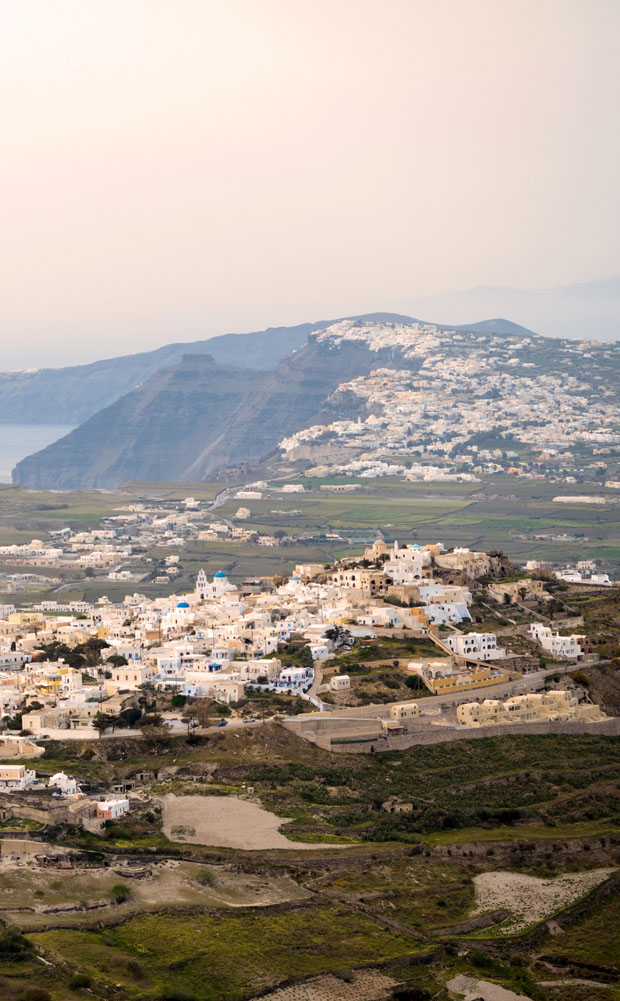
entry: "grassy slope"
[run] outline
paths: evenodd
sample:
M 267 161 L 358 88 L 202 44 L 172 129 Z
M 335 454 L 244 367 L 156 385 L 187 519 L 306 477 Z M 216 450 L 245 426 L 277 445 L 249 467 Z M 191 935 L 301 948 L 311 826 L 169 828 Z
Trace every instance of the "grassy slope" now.
M 135 918 L 104 932 L 52 931 L 32 937 L 40 947 L 61 955 L 96 981 L 100 988 L 120 983 L 129 998 L 160 998 L 163 989 L 174 990 L 205 1001 L 238 1001 L 284 979 L 371 963 L 420 951 L 420 944 L 406 936 L 383 929 L 363 915 L 348 913 L 336 906 L 321 906 L 310 910 L 304 908 L 281 913 L 254 911 L 213 916 L 160 915 Z

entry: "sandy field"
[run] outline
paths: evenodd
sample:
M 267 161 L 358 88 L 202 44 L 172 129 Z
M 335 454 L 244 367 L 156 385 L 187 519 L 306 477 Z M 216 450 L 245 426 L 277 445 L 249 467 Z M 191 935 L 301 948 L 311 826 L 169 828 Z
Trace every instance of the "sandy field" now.
M 164 834 L 172 841 L 246 850 L 264 850 L 277 849 L 312 850 L 345 847 L 340 845 L 310 844 L 291 841 L 278 831 L 284 820 L 265 810 L 256 803 L 233 796 L 178 796 L 168 794 L 162 798 Z
M 494 983 L 463 975 L 459 975 L 446 983 L 446 987 L 453 993 L 463 996 L 464 1001 L 532 1001 L 527 996 L 513 992 Z
M 515 934 L 543 920 L 562 908 L 568 906 L 594 888 L 612 873 L 614 869 L 598 869 L 585 872 L 568 874 L 546 879 L 506 871 L 486 872 L 474 877 L 476 900 L 473 915 L 501 909 L 510 910 L 513 919 L 500 927 L 503 934 Z
M 396 981 L 377 970 L 369 969 L 354 971 L 352 982 L 347 982 L 331 974 L 316 977 L 305 982 L 276 990 L 263 996 L 264 1001 L 380 1001 L 391 997 Z

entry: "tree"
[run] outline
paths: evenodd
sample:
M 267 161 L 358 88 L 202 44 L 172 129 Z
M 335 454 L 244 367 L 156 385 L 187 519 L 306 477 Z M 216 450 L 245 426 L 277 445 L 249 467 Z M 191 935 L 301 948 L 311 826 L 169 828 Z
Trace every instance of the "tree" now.
M 314 662 L 313 660 L 312 653 L 309 646 L 305 645 L 307 646 L 302 647 L 299 653 L 299 663 L 304 667 L 312 667 Z
M 83 655 L 85 663 L 89 666 L 95 666 L 101 663 L 101 650 L 110 646 L 105 640 L 94 637 L 91 637 L 84 643 L 76 647 L 74 652 L 78 653 Z
M 141 710 L 136 707 L 128 707 L 120 712 L 118 716 L 118 725 L 121 727 L 133 728 L 137 722 L 141 719 L 142 715 Z
M 405 683 L 407 687 L 411 690 L 422 690 L 426 687 L 424 681 L 418 674 L 414 674 L 406 678 Z
M 197 722 L 200 727 L 205 728 L 210 725 L 210 719 L 214 711 L 212 699 L 201 698 L 192 703 L 192 709 L 191 709 L 193 717 Z
M 110 714 L 99 711 L 96 714 L 93 719 L 93 727 L 98 730 L 100 737 L 108 729 L 116 725 L 118 721 L 117 717 Z
M 171 704 L 172 708 L 183 708 L 187 701 L 187 696 L 180 694 L 174 694 L 171 699 Z
M 148 713 L 143 716 L 143 720 L 141 725 L 159 727 L 163 726 L 164 722 L 163 718 L 160 714 L 156 713 Z
M 128 663 L 127 659 L 123 656 L 118 654 L 112 654 L 107 658 L 106 663 L 118 667 L 127 665 Z

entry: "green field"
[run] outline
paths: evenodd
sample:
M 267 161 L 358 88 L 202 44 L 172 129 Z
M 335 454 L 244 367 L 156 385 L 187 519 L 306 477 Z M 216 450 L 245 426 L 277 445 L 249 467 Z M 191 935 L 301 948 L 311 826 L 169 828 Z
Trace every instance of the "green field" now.
M 83 579 L 58 591 L 36 584 L 18 598 L 23 602 L 61 596 L 61 600 L 95 599 L 104 594 L 116 601 L 137 589 L 150 596 L 181 592 L 193 586 L 195 575 L 201 566 L 210 574 L 223 568 L 236 583 L 249 577 L 289 574 L 296 562 L 327 562 L 358 552 L 381 532 L 387 540 L 430 542 L 442 541 L 446 546 L 461 545 L 489 550 L 502 549 L 518 562 L 533 558 L 562 563 L 588 557 L 600 560 L 605 571 L 620 574 L 620 503 L 611 503 L 603 507 L 582 504 L 562 505 L 552 503 L 554 495 L 571 492 L 600 493 L 591 484 L 577 487 L 499 476 L 474 484 L 433 484 L 384 479 L 361 481 L 361 490 L 351 494 L 332 494 L 318 489 L 323 481 L 309 480 L 303 494 L 276 494 L 260 500 L 245 501 L 233 498 L 213 512 L 212 519 L 233 519 L 239 505 L 250 507 L 250 518 L 237 524 L 264 535 L 284 530 L 299 541 L 273 548 L 228 540 L 217 542 L 190 541 L 181 549 L 155 547 L 145 554 L 153 561 L 140 560 L 130 566 L 138 574 L 149 575 L 167 552 L 179 552 L 181 576 L 167 584 L 114 582 L 103 578 Z M 7 485 L 0 486 L 0 545 L 28 541 L 34 537 L 47 538 L 49 532 L 67 525 L 77 530 L 95 527 L 103 517 L 136 500 L 178 500 L 190 494 L 202 500 L 212 499 L 226 484 L 206 483 L 202 484 L 129 484 L 115 493 L 103 491 L 74 492 L 34 491 Z M 579 536 L 578 540 L 543 540 L 532 538 L 537 534 Z M 40 568 L 41 574 L 70 579 L 72 571 Z M 0 572 L 19 573 L 33 568 L 0 563 Z M 602 491 L 613 501 L 619 498 L 611 491 Z M 482 493 L 488 499 L 475 499 Z
M 48 953 L 59 955 L 97 983 L 100 990 L 114 992 L 114 985 L 121 984 L 126 998 L 162 998 L 162 993 L 199 1001 L 240 1001 L 284 979 L 364 965 L 421 951 L 420 943 L 412 938 L 381 928 L 370 918 L 332 906 L 317 906 L 278 913 L 247 910 L 236 914 L 162 915 L 134 918 L 104 932 L 52 931 L 32 936 L 34 942 Z

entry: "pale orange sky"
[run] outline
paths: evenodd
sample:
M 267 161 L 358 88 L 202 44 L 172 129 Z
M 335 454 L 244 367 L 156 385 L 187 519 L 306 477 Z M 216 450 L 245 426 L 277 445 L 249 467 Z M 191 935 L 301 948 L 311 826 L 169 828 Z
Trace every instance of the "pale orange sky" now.
M 620 4 L 615 0 L 110 0 L 0 0 L 0 53 L 2 248 L 1 369 L 76 362 L 232 330 L 246 330 L 376 309 L 398 309 L 410 297 L 482 283 L 542 287 L 609 275 L 620 271 L 619 185 Z

